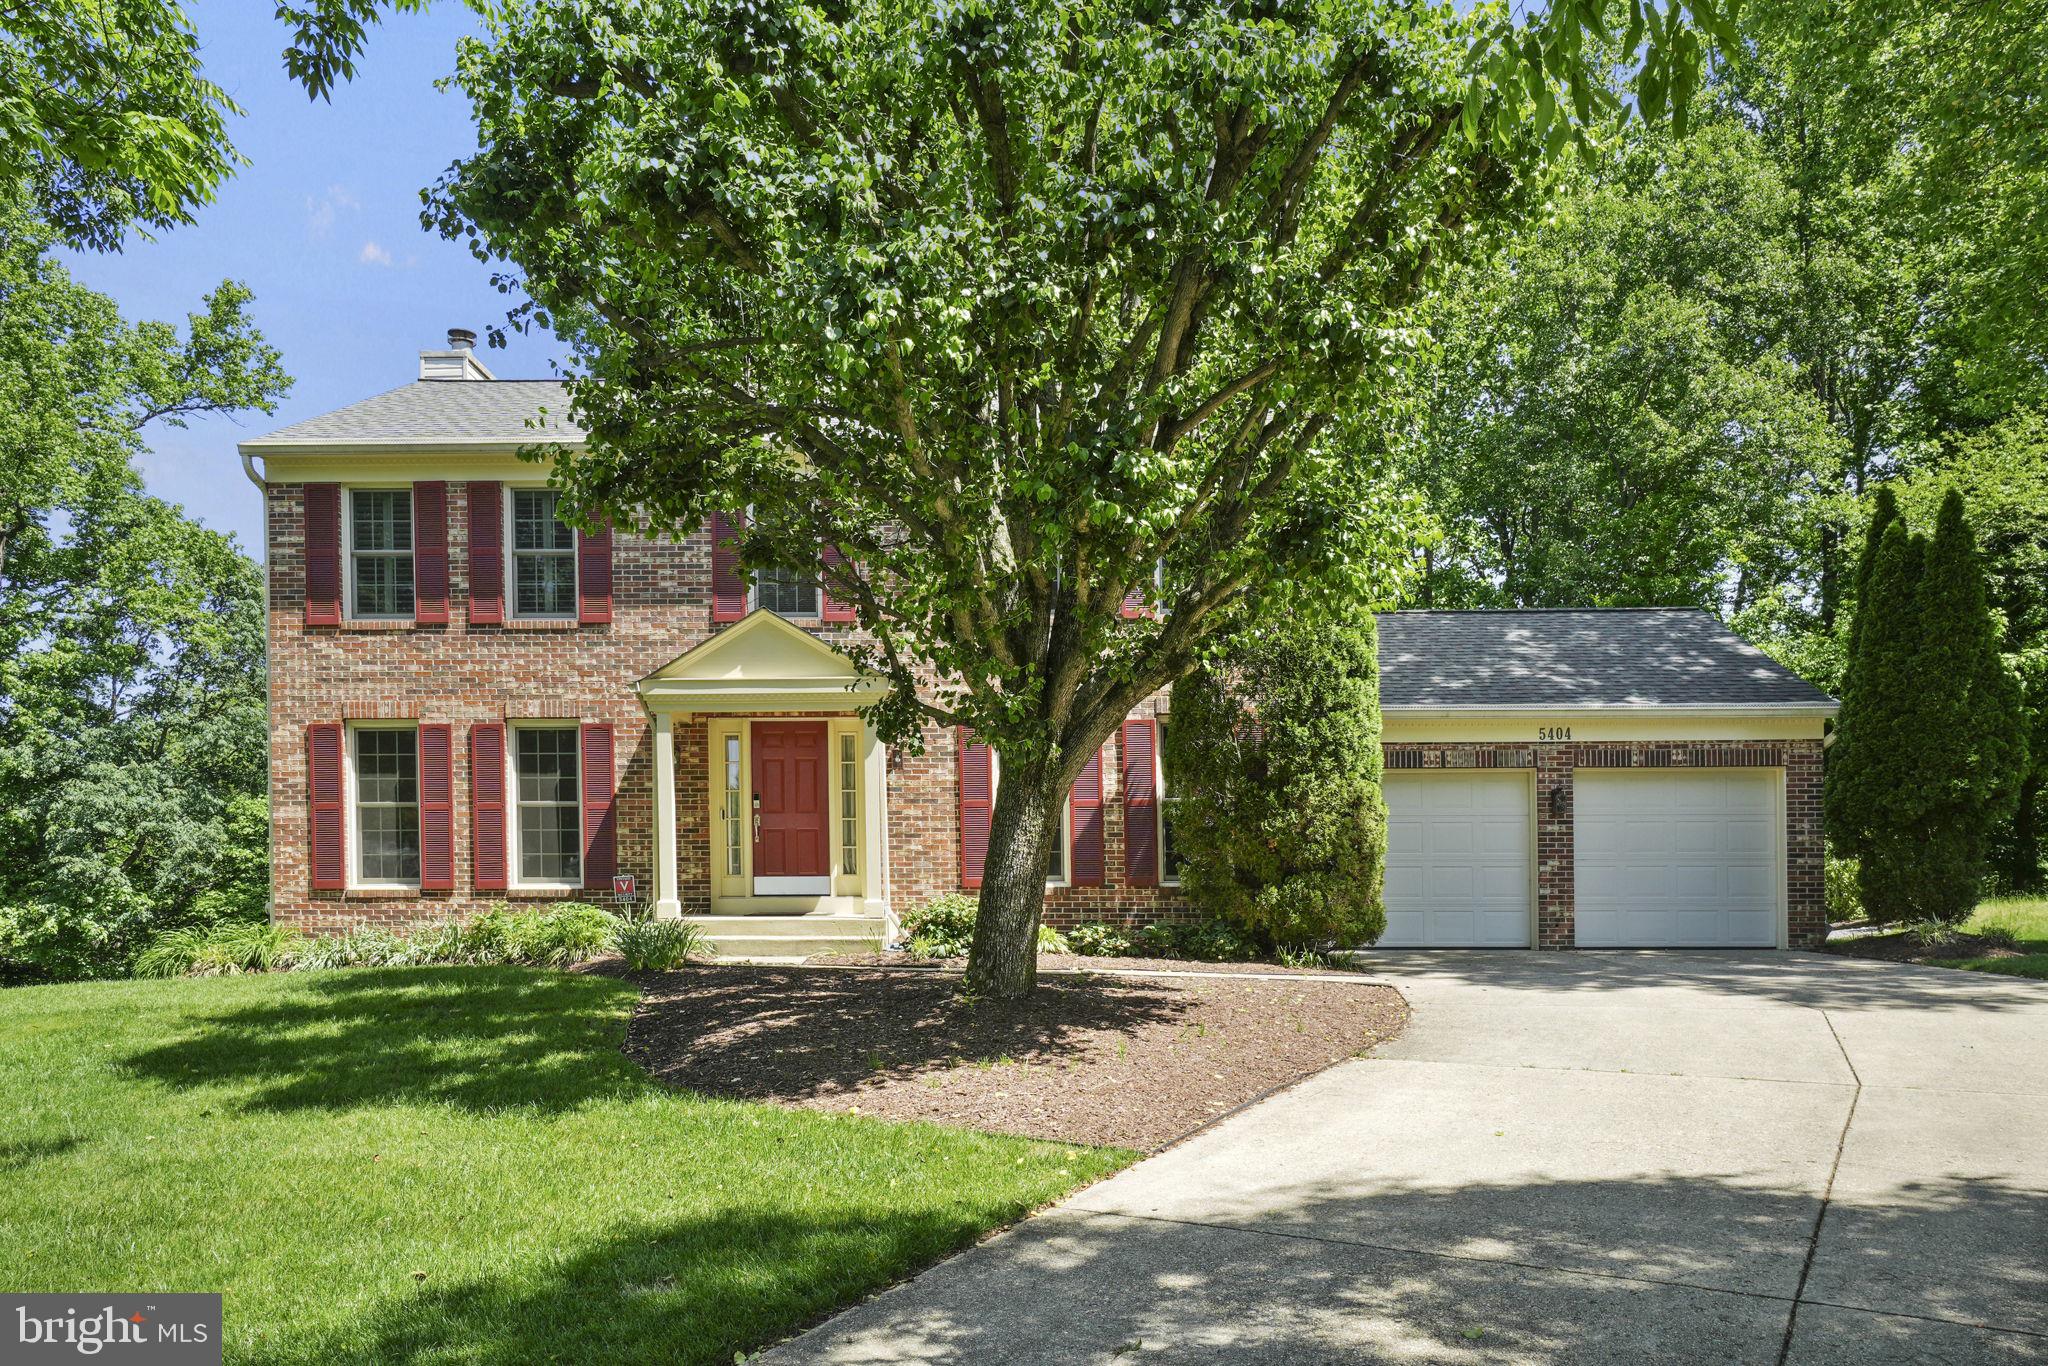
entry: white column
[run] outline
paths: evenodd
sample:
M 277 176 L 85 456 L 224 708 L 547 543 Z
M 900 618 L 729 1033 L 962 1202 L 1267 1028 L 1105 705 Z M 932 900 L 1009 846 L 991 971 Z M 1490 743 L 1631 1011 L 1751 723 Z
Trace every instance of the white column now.
M 679 919 L 682 911 L 678 895 L 678 844 L 674 747 L 671 712 L 665 710 L 654 712 L 654 778 L 656 918 Z
M 863 759 L 861 772 L 863 785 L 862 856 L 864 861 L 863 888 L 863 911 L 871 915 L 889 912 L 887 884 L 886 798 L 887 792 L 886 748 L 880 741 L 872 722 L 863 720 L 862 733 Z

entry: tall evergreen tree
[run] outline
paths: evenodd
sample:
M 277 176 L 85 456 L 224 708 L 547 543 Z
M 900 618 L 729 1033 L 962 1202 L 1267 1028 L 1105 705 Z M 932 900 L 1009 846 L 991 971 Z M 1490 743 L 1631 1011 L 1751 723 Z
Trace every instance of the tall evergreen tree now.
M 1916 663 L 1923 634 L 1920 587 L 1926 546 L 1895 517 L 1881 534 L 1865 592 L 1858 608 L 1857 652 L 1837 723 L 1840 738 L 1829 755 L 1824 794 L 1830 833 L 1861 859 L 1859 882 L 1869 912 L 1882 920 L 1911 914 L 1901 901 L 1906 869 L 1914 854 L 1914 830 L 1919 812 L 1916 740 Z
M 2020 684 L 2000 653 L 2000 625 L 1991 610 L 1985 572 L 1958 492 L 1952 489 L 1944 497 L 1919 588 L 1923 636 L 1914 667 L 1919 714 L 1911 739 L 1920 760 L 1915 792 L 1920 806 L 1920 851 L 1908 889 L 1917 911 L 1944 919 L 1962 919 L 1975 906 L 1988 866 L 1988 849 L 1994 829 L 2011 814 L 2027 757 Z

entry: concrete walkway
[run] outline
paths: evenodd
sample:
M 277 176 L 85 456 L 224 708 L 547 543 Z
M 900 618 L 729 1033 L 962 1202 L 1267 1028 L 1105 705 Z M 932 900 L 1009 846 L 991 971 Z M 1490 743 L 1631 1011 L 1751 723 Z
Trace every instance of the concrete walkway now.
M 1376 954 L 1372 963 L 1415 1007 L 1409 1032 L 1370 1058 L 1333 1068 L 842 1315 L 764 1357 L 770 1363 L 973 1362 L 1995 1362 L 2048 1361 L 2048 984 L 1801 953 Z

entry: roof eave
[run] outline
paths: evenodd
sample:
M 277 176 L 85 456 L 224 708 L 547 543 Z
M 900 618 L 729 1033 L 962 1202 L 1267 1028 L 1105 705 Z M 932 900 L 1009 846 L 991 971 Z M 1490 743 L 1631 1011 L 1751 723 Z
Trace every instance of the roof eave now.
M 1633 702 L 1570 702 L 1521 704 L 1381 704 L 1382 715 L 1425 718 L 1539 716 L 1567 712 L 1582 713 L 1605 712 L 1650 713 L 1671 717 L 1716 717 L 1720 716 L 1804 718 L 1809 717 L 1831 718 L 1839 712 L 1839 703 L 1832 701 L 1790 704 L 1782 703 L 1673 704 Z
M 354 440 L 258 438 L 238 443 L 239 453 L 255 456 L 299 454 L 390 456 L 405 456 L 453 451 L 461 451 L 482 454 L 506 454 L 541 445 L 559 445 L 581 450 L 585 444 L 582 438 L 565 439 L 544 437 L 531 440 L 484 439 L 449 437 L 445 438 L 361 439 Z

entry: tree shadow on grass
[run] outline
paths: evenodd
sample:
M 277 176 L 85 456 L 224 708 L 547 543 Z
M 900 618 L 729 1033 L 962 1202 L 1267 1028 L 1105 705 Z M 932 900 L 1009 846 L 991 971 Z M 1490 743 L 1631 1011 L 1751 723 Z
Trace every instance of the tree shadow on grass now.
M 255 1111 L 354 1108 L 369 1105 L 433 1102 L 481 1111 L 514 1108 L 556 1112 L 642 1092 L 647 1083 L 617 1052 L 632 987 L 606 978 L 515 969 L 443 968 L 430 970 L 360 970 L 293 977 L 284 990 L 256 1004 L 199 1017 L 185 1036 L 128 1055 L 120 1063 L 132 1076 L 172 1086 L 226 1086 L 243 1092 L 240 1108 Z
M 1659 1177 L 1302 1190 L 1250 1212 L 1206 1222 L 1061 1208 L 846 1313 L 765 1358 L 764 1363 L 1204 1361 L 1261 1363 L 1396 1360 L 1469 1363 L 1777 1362 L 1813 1226 L 1817 1192 L 1716 1177 Z M 652 1219 L 576 1251 L 467 1281 L 398 1286 L 358 1317 L 307 1335 L 265 1336 L 263 1359 L 524 1366 L 531 1361 L 727 1363 L 974 1241 L 979 1229 L 1017 1213 L 963 1197 L 950 1211 L 846 1199 L 792 1213 L 726 1209 L 688 1218 Z M 2045 1283 L 2035 1244 L 2048 1196 L 1993 1180 L 1908 1182 L 1883 1198 L 1837 1203 L 1795 1325 L 1793 1362 L 2037 1359 Z
M 880 1077 L 909 1076 L 958 1061 L 1050 1062 L 1147 1025 L 1178 1020 L 1192 1009 L 1186 987 L 1107 977 L 1043 977 L 1030 997 L 1016 1002 L 964 998 L 956 974 L 710 965 L 643 977 L 644 994 L 627 1050 L 666 1085 L 746 1099 L 788 1099 L 844 1092 Z

